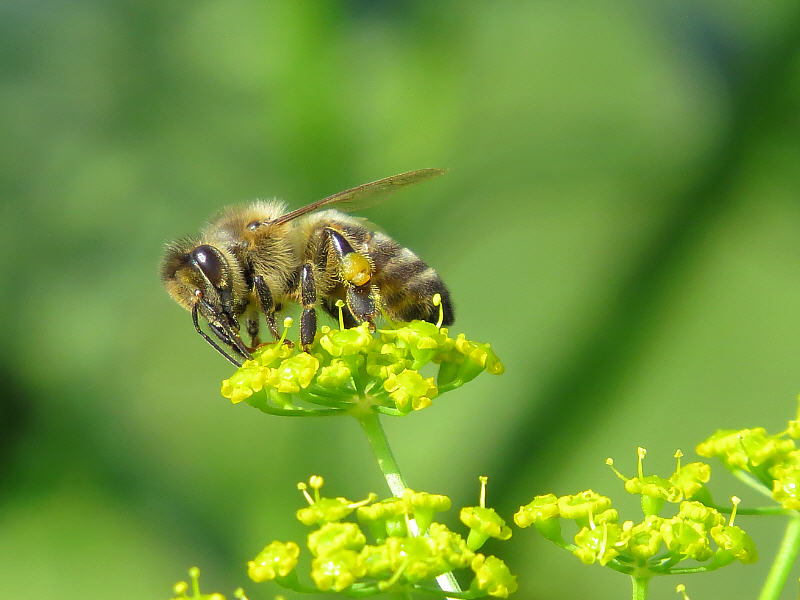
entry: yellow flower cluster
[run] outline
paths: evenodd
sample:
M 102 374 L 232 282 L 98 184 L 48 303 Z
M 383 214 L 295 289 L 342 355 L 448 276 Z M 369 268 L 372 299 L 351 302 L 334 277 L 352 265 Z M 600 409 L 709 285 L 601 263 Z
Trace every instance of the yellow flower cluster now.
M 558 498 L 551 494 L 536 497 L 527 506 L 522 506 L 513 518 L 519 527 L 535 526 L 544 537 L 569 550 L 585 564 L 598 563 L 606 567 L 613 560 L 615 568 L 624 572 L 629 565 L 635 565 L 638 570 L 649 569 L 654 574 L 668 574 L 671 568 L 688 558 L 702 563 L 712 561 L 706 566 L 709 571 L 729 563 L 736 558 L 745 564 L 757 561 L 756 548 L 749 536 L 737 526 L 725 522 L 724 516 L 715 509 L 694 501 L 681 501 L 677 514 L 671 518 L 647 514 L 641 522 L 626 521 L 620 524 L 618 510 L 611 508 L 611 500 L 590 490 L 578 494 Z M 575 521 L 579 528 L 571 544 L 562 537 L 560 519 Z M 595 515 L 591 509 L 606 506 Z M 716 551 L 710 546 L 712 540 L 717 544 Z M 665 555 L 671 556 L 669 561 L 664 560 Z
M 787 509 L 800 510 L 800 451 L 797 447 L 795 440 L 800 438 L 800 419 L 789 420 L 786 431 L 771 436 L 762 427 L 738 430 L 719 430 L 697 446 L 696 451 L 702 456 L 719 458 L 731 470 L 747 473 L 770 491 L 773 499 Z
M 449 337 L 448 330 L 424 321 L 411 321 L 372 333 L 367 323 L 348 329 L 322 328 L 308 352 L 300 351 L 286 343 L 264 344 L 229 378 L 222 381 L 221 394 L 235 403 L 244 401 L 268 413 L 300 416 L 323 413 L 338 414 L 356 406 L 368 405 L 385 414 L 401 415 L 428 407 L 438 395 L 463 385 L 484 371 L 501 375 L 503 366 L 488 344 L 470 341 L 461 333 L 455 338 Z M 423 376 L 419 370 L 432 364 L 436 376 Z
M 698 570 L 710 571 L 738 560 L 744 563 L 756 562 L 757 554 L 753 541 L 743 530 L 733 524 L 738 498 L 733 499 L 734 507 L 729 521 L 715 508 L 699 500 L 709 497 L 704 485 L 710 478 L 710 468 L 703 463 L 680 464 L 681 453 L 676 451 L 677 465 L 675 472 L 667 478 L 644 474 L 642 464 L 645 453 L 644 448 L 638 448 L 639 466 L 637 477 L 627 478 L 614 469 L 615 473 L 624 480 L 627 493 L 640 495 L 644 518 L 638 524 L 631 521 L 619 522 L 619 515 L 610 498 L 588 489 L 577 494 L 558 497 L 553 494 L 537 496 L 514 515 L 514 521 L 521 528 L 533 526 L 547 539 L 572 553 L 586 564 L 598 563 L 628 574 L 666 575 L 681 569 L 680 563 L 688 559 L 702 563 Z M 573 521 L 579 529 L 570 543 L 562 534 L 563 521 Z M 667 501 L 678 505 L 677 513 L 671 517 L 658 515 Z M 613 461 L 609 458 L 606 463 L 613 467 Z
M 299 485 L 310 505 L 298 511 L 297 516 L 305 524 L 318 526 L 307 536 L 307 545 L 312 557 L 310 576 L 317 590 L 337 592 L 357 589 L 360 595 L 370 595 L 390 591 L 431 591 L 426 582 L 445 573 L 461 569 L 471 569 L 474 575 L 470 589 L 475 597 L 487 595 L 504 598 L 517 590 L 516 578 L 499 558 L 476 553 L 462 536 L 433 520 L 433 513 L 450 509 L 451 501 L 446 496 L 406 490 L 402 497 L 376 501 L 374 494 L 359 502 L 352 502 L 344 498 L 325 498 L 320 496 L 321 478 L 315 475 L 309 482 L 315 493 L 313 497 L 307 493 L 305 484 Z M 276 542 L 269 543 L 249 564 L 249 575 L 255 581 L 275 580 L 280 585 L 296 591 L 310 591 L 300 583 L 295 569 L 300 548 L 294 542 Z M 412 518 L 415 522 L 420 534 L 412 534 L 408 525 Z M 352 512 L 356 513 L 358 523 L 344 520 Z M 475 527 L 485 527 L 485 519 L 476 519 Z M 362 525 L 374 539 L 374 543 L 369 543 Z

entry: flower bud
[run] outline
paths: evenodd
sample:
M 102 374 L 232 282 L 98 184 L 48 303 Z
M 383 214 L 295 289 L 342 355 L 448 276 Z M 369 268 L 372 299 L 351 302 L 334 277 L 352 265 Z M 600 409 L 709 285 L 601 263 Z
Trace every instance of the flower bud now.
M 598 494 L 591 490 L 587 490 L 577 494 L 564 496 L 558 498 L 558 508 L 561 517 L 574 520 L 581 526 L 589 526 L 592 517 L 612 507 L 610 498 Z
M 367 543 L 364 535 L 356 524 L 347 522 L 332 522 L 325 524 L 317 530 L 308 535 L 308 546 L 313 555 L 318 557 L 336 552 L 342 549 L 358 551 Z
M 388 536 L 407 536 L 406 517 L 407 508 L 404 500 L 397 498 L 388 498 L 372 504 L 359 507 L 357 511 L 357 516 L 359 521 L 368 525 L 375 539 L 379 541 L 383 540 Z
M 469 548 L 474 551 L 478 550 L 485 542 L 490 537 L 502 540 L 508 540 L 512 535 L 512 531 L 494 509 L 477 506 L 471 507 L 463 507 L 460 512 L 460 519 L 466 526 L 470 528 L 470 532 L 467 542 Z
M 248 562 L 248 575 L 254 582 L 261 582 L 275 579 L 279 577 L 285 577 L 295 569 L 297 563 L 300 550 L 298 545 L 291 541 L 287 542 L 273 541 L 257 554 L 253 560 Z
M 357 552 L 347 549 L 338 549 L 338 550 L 315 557 L 312 563 L 311 575 L 318 589 L 325 591 L 331 590 L 339 592 L 349 587 L 366 574 L 366 568 Z
M 369 328 L 369 324 L 365 322 L 358 326 L 347 329 L 339 330 L 341 329 L 330 330 L 319 337 L 319 345 L 327 351 L 332 356 L 336 357 L 352 355 L 356 354 L 366 349 L 373 342 L 373 338 Z
M 654 515 L 646 516 L 642 522 L 630 528 L 629 532 L 628 551 L 638 559 L 645 560 L 658 554 L 663 538 L 659 529 L 663 523 L 664 519 Z
M 390 394 L 400 412 L 408 412 L 421 409 L 430 406 L 432 398 L 436 396 L 438 392 L 432 378 L 423 378 L 418 372 L 407 369 L 397 375 L 391 374 L 384 383 L 383 387 Z
M 416 492 L 408 487 L 403 493 L 402 500 L 406 505 L 408 513 L 413 515 L 421 532 L 425 532 L 433 519 L 433 515 L 437 512 L 443 512 L 449 510 L 452 504 L 450 498 L 444 495 L 432 494 L 425 492 Z
M 676 516 L 670 519 L 666 519 L 661 525 L 660 532 L 669 551 L 676 556 L 689 557 L 701 562 L 709 559 L 713 553 L 710 547 L 705 527 L 700 523 Z
M 683 498 L 690 499 L 700 492 L 700 491 L 710 479 L 710 465 L 700 462 L 694 462 L 681 467 L 670 477 L 669 482 L 681 492 Z
M 594 528 L 584 527 L 575 535 L 575 544 L 579 547 L 572 551 L 584 564 L 592 564 L 596 561 L 605 566 L 610 560 L 614 559 L 627 544 L 629 534 L 618 525 L 610 522 Z
M 711 536 L 719 547 L 719 552 L 728 553 L 741 562 L 745 564 L 755 563 L 758 559 L 758 555 L 753 541 L 747 533 L 737 526 L 733 525 L 715 525 L 711 530 Z
M 471 587 L 485 591 L 491 596 L 501 598 L 505 598 L 517 591 L 518 587 L 517 585 L 516 576 L 512 575 L 506 564 L 500 559 L 494 556 L 486 556 L 479 554 L 472 560 L 471 567 L 475 574 Z

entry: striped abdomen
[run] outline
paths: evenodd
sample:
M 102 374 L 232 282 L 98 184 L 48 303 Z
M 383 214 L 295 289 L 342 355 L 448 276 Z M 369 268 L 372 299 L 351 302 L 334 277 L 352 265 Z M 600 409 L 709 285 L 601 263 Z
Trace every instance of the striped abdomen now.
M 454 319 L 452 303 L 448 289 L 435 270 L 429 266 L 410 250 L 381 232 L 374 232 L 366 242 L 369 255 L 374 265 L 373 283 L 377 286 L 381 297 L 381 303 L 388 314 L 394 320 L 407 321 L 418 319 L 436 323 L 439 317 L 439 308 L 433 305 L 432 299 L 435 294 L 441 294 L 444 325 L 451 325 Z

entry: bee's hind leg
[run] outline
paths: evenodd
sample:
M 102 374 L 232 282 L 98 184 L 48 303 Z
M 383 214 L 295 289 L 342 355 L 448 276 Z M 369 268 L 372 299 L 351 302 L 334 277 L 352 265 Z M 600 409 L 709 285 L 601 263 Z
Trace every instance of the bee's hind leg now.
M 371 329 L 375 329 L 374 320 L 377 310 L 375 298 L 377 297 L 377 288 L 371 282 L 372 266 L 366 256 L 356 251 L 341 233 L 331 228 L 326 228 L 325 232 L 339 261 L 340 275 L 346 289 L 346 302 L 349 310 L 358 322 L 368 322 Z
M 356 286 L 351 284 L 346 286 L 347 288 L 346 303 L 349 310 L 358 322 L 368 322 L 371 330 L 375 331 L 375 325 L 374 320 L 376 313 L 375 291 L 370 283 L 364 285 Z
M 300 285 L 301 301 L 303 308 L 300 323 L 300 339 L 303 350 L 308 352 L 310 347 L 314 340 L 317 328 L 317 316 L 315 307 L 317 299 L 316 290 L 313 273 L 313 266 L 309 263 L 305 263 L 301 269 Z

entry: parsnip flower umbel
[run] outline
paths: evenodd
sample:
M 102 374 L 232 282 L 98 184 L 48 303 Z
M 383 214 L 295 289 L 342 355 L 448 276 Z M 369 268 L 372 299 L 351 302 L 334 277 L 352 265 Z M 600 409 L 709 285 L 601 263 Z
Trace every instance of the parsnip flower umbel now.
M 244 401 L 267 413 L 290 416 L 317 416 L 354 413 L 369 409 L 385 414 L 399 416 L 431 406 L 437 397 L 468 382 L 484 371 L 501 375 L 503 366 L 488 344 L 470 341 L 462 333 L 452 339 L 447 329 L 424 321 L 394 324 L 372 333 L 367 322 L 350 329 L 322 327 L 307 353 L 281 342 L 263 345 L 229 378 L 222 382 L 221 394 L 235 403 Z M 436 376 L 425 376 L 419 371 L 430 364 Z M 291 318 L 284 322 L 286 329 L 292 325 Z M 435 302 L 441 308 L 441 301 L 436 297 Z
M 323 478 L 314 475 L 308 482 L 315 492 L 312 498 L 305 483 L 298 485 L 310 506 L 297 511 L 297 518 L 306 525 L 318 527 L 307 536 L 307 546 L 312 557 L 310 575 L 313 586 L 302 582 L 297 570 L 299 545 L 292 542 L 271 541 L 248 565 L 248 574 L 254 582 L 273 580 L 284 588 L 301 592 L 343 592 L 349 595 L 370 596 L 388 591 L 438 593 L 441 597 L 445 593 L 432 587 L 434 579 L 448 572 L 472 570 L 472 583 L 466 592 L 457 592 L 459 598 L 506 597 L 516 590 L 516 578 L 500 558 L 476 553 L 461 535 L 432 520 L 435 513 L 451 509 L 451 501 L 447 496 L 408 490 L 401 497 L 376 501 L 376 494 L 369 494 L 366 500 L 355 504 L 343 498 L 325 498 L 319 494 Z M 368 532 L 363 531 L 357 523 L 347 520 L 356 508 L 359 523 L 367 525 Z M 407 524 L 413 520 L 418 524 L 419 535 L 412 534 Z M 502 539 L 510 538 L 510 532 L 496 536 Z M 373 537 L 372 544 L 366 535 Z
M 299 485 L 310 505 L 297 511 L 297 518 L 306 525 L 320 527 L 307 541 L 313 556 L 311 574 L 315 591 L 371 593 L 392 588 L 427 585 L 425 591 L 455 594 L 465 598 L 507 594 L 515 589 L 515 581 L 499 559 L 491 557 L 474 562 L 481 575 L 471 589 L 462 593 L 451 571 L 469 567 L 476 558 L 475 551 L 489 534 L 507 540 L 511 533 L 504 523 L 471 523 L 470 543 L 433 520 L 436 513 L 450 509 L 449 497 L 410 490 L 399 471 L 380 424 L 379 415 L 403 416 L 430 406 L 443 394 L 467 383 L 484 371 L 499 375 L 505 370 L 489 344 L 469 340 L 463 333 L 452 338 L 444 327 L 446 305 L 438 293 L 431 300 L 440 313 L 438 322 L 389 323 L 373 332 L 368 321 L 350 329 L 344 327 L 343 303 L 339 302 L 339 328 L 321 327 L 313 341 L 302 350 L 284 342 L 293 320 L 285 319 L 283 336 L 277 343 L 260 345 L 232 376 L 222 382 L 221 394 L 235 403 L 245 402 L 269 414 L 284 416 L 354 416 L 361 425 L 394 498 L 376 502 L 374 494 L 357 503 L 344 498 L 320 498 L 321 477 Z M 285 566 L 295 559 L 293 547 L 279 541 L 268 546 L 248 565 L 253 580 L 273 579 L 294 591 L 308 591 Z M 343 522 L 353 511 L 376 543 L 368 544 L 356 524 Z M 491 509 L 478 507 L 469 518 L 483 520 Z M 489 531 L 476 531 L 491 525 Z
M 674 473 L 668 477 L 644 474 L 643 461 L 646 451 L 638 448 L 638 475 L 628 478 L 613 467 L 614 461 L 608 458 L 607 463 L 623 482 L 627 492 L 641 497 L 643 519 L 637 523 L 630 521 L 619 522 L 619 513 L 612 505 L 612 499 L 590 490 L 560 497 L 550 494 L 537 496 L 514 515 L 514 522 L 521 528 L 533 526 L 547 539 L 570 552 L 586 564 L 598 563 L 631 576 L 636 597 L 645 597 L 648 581 L 655 576 L 713 571 L 736 560 L 749 564 L 758 558 L 751 538 L 734 523 L 738 498 L 734 497 L 729 521 L 716 508 L 693 498 L 711 498 L 704 486 L 710 477 L 710 468 L 702 462 L 681 466 L 682 452 L 676 452 L 677 465 Z M 574 521 L 578 528 L 571 542 L 561 533 L 563 521 Z M 660 514 L 666 504 L 677 504 L 678 511 L 672 516 Z
M 800 427 L 797 420 L 791 420 L 785 431 L 770 436 L 762 427 L 737 430 L 719 430 L 697 446 L 696 451 L 702 456 L 718 458 L 736 475 L 751 482 L 752 487 L 760 488 L 769 495 L 785 509 L 796 510 L 800 509 L 800 449 L 796 447 L 795 439 L 800 436 Z

